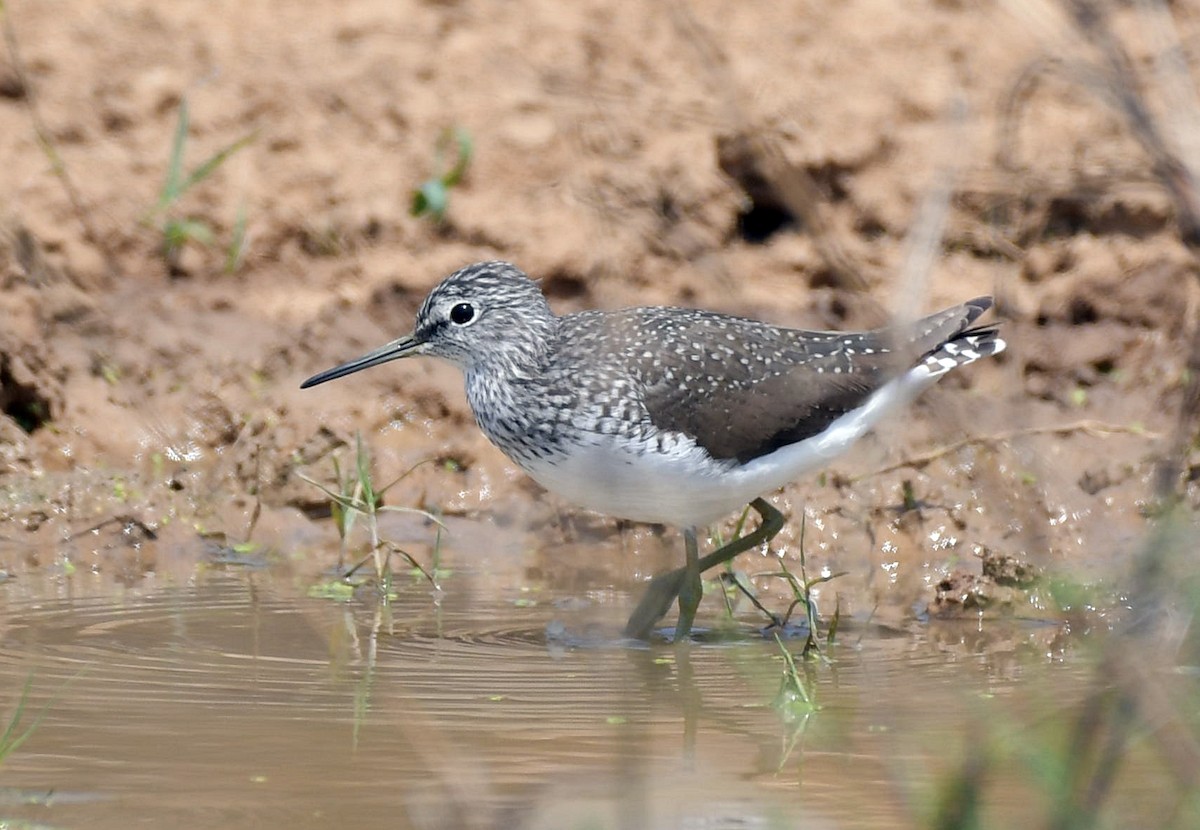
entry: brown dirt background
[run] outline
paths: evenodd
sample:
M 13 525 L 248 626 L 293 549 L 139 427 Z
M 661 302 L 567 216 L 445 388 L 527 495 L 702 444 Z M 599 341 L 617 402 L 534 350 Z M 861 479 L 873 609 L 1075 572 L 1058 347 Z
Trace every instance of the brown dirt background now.
M 1176 420 L 1196 296 L 1196 267 L 1150 159 L 1087 74 L 1095 59 L 1054 5 L 956 2 L 603 3 L 354 0 L 346 3 L 19 0 L 4 7 L 22 62 L 8 48 L 0 62 L 0 562 L 9 572 L 70 556 L 143 574 L 213 530 L 289 552 L 312 551 L 327 564 L 335 548 L 320 496 L 297 472 L 325 479 L 361 429 L 385 482 L 426 457 L 456 461 L 421 468 L 388 501 L 517 525 L 546 540 L 621 537 L 614 522 L 575 516 L 527 482 L 474 428 L 456 370 L 430 362 L 404 362 L 301 393 L 301 379 L 404 333 L 423 294 L 446 273 L 474 259 L 507 258 L 541 279 L 558 310 L 663 303 L 708 307 L 807 328 L 877 325 L 894 309 L 932 310 L 980 294 L 995 293 L 1011 351 L 958 374 L 821 478 L 792 486 L 777 502 L 809 517 L 809 553 L 821 566 L 850 568 L 873 602 L 888 594 L 903 608 L 981 546 L 1081 572 L 1119 559 L 1143 531 L 1152 469 Z M 207 221 L 218 244 L 188 248 L 176 270 L 165 266 L 156 229 L 143 221 L 162 183 L 180 102 L 190 102 L 189 167 L 252 131 L 256 140 L 182 200 L 179 213 Z M 749 137 L 768 142 L 817 188 L 810 215 L 757 242 L 738 232 L 751 188 L 728 155 Z M 408 214 L 411 192 L 433 172 L 437 136 L 456 125 L 474 137 L 475 160 L 442 226 Z M 923 287 L 900 277 L 922 203 L 948 173 L 955 173 L 946 230 Z M 1155 71 L 1161 51 L 1146 18 L 1121 5 L 1111 17 L 1158 117 L 1172 115 Z M 74 535 L 111 516 L 138 518 L 170 543 L 128 554 L 113 534 Z M 245 262 L 231 275 L 223 260 L 240 209 L 249 220 Z M 33 106 L 79 196 L 75 206 L 37 137 Z M 859 294 L 841 285 L 827 251 L 838 249 L 868 288 Z M 1193 7 L 1172 10 L 1190 60 L 1199 26 Z M 990 437 L 920 464 L 903 463 L 968 437 Z M 618 557 L 605 579 L 629 579 L 643 567 Z M 635 554 L 653 533 L 621 529 Z M 794 554 L 799 522 L 790 523 L 779 549 Z M 905 480 L 923 507 L 900 512 Z

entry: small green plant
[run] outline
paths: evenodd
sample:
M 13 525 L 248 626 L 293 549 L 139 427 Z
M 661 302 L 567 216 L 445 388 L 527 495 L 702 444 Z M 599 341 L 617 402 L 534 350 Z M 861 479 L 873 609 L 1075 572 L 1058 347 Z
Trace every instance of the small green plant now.
M 461 182 L 470 165 L 473 154 L 473 144 L 470 134 L 463 128 L 456 127 L 446 129 L 439 138 L 435 147 L 435 169 L 442 169 L 444 165 L 444 156 L 453 144 L 456 154 L 456 160 L 445 172 L 437 174 L 426 181 L 413 193 L 411 212 L 413 216 L 429 215 L 438 223 L 443 221 L 448 207 L 450 190 Z
M 338 490 L 333 490 L 312 479 L 300 474 L 300 478 L 324 492 L 331 499 L 331 512 L 340 538 L 339 571 L 344 567 L 351 532 L 360 516 L 364 517 L 369 535 L 370 551 L 368 555 L 344 573 L 339 582 L 346 584 L 367 561 L 374 561 L 376 581 L 382 596 L 390 596 L 391 578 L 390 557 L 394 553 L 403 557 L 413 569 L 428 581 L 436 591 L 441 589 L 437 581 L 438 571 L 426 569 L 410 554 L 389 540 L 379 537 L 378 514 L 384 511 L 415 513 L 438 525 L 438 533 L 435 556 L 440 554 L 440 533 L 444 526 L 437 517 L 423 509 L 383 505 L 384 494 L 393 486 L 403 480 L 422 464 L 416 465 L 383 488 L 377 488 L 372 479 L 370 468 L 370 456 L 360 434 L 356 434 L 355 468 L 343 474 L 339 461 L 334 457 L 334 473 Z M 344 590 L 318 585 L 319 595 L 340 598 L 345 596 Z
M 738 591 L 744 595 L 761 611 L 769 617 L 773 616 L 761 605 L 754 593 L 753 586 L 744 572 L 734 569 L 732 560 L 724 564 L 725 568 L 720 577 L 721 584 L 724 589 L 721 595 L 725 606 L 727 621 L 732 621 L 734 613 L 734 600 Z M 732 538 L 736 539 L 741 537 L 751 509 L 748 505 L 741 513 L 732 533 Z M 727 543 L 718 527 L 715 534 L 715 543 L 718 548 L 722 547 Z
M 803 672 L 776 632 L 775 639 L 784 663 L 780 687 L 771 705 L 781 718 L 786 727 L 778 768 L 782 769 L 804 734 L 812 718 L 821 708 L 815 698 L 815 680 L 810 664 L 805 663 Z
M 802 656 L 807 657 L 820 653 L 817 612 L 815 603 L 810 596 L 814 587 L 845 575 L 845 571 L 809 578 L 806 572 L 805 541 L 806 522 L 802 515 L 800 537 L 800 576 L 793 574 L 781 559 L 779 572 L 764 575 L 786 579 L 793 593 L 793 599 L 783 615 L 776 614 L 765 607 L 754 594 L 752 584 L 744 573 L 733 570 L 732 563 L 728 563 L 726 572 L 722 574 L 722 581 L 726 588 L 723 596 L 728 616 L 733 617 L 733 592 L 741 592 L 769 620 L 772 626 L 781 629 L 786 626 L 797 606 L 804 606 L 808 632 Z M 826 630 L 825 643 L 830 646 L 834 642 L 840 620 L 840 608 L 835 607 L 834 614 Z M 733 539 L 740 536 L 749 511 L 748 507 L 742 514 L 734 530 Z M 719 536 L 717 542 L 724 543 Z
M 31 737 L 47 713 L 51 705 L 57 700 L 57 696 L 46 703 L 37 713 L 29 724 L 22 729 L 21 727 L 33 682 L 33 675 L 29 674 L 15 708 L 3 732 L 0 736 L 0 765 L 27 740 Z
M 788 651 L 777 632 L 774 636 L 784 662 L 784 670 L 779 691 L 775 703 L 777 709 L 782 708 L 792 712 L 806 715 L 820 708 L 815 701 L 811 678 L 801 673 L 792 654 Z
M 808 578 L 806 570 L 805 537 L 806 520 L 802 514 L 799 543 L 800 551 L 800 573 L 799 577 L 792 573 L 781 559 L 779 576 L 787 581 L 793 592 L 793 600 L 784 615 L 782 625 L 786 623 L 798 605 L 804 606 L 808 629 L 805 645 L 801 653 L 805 657 L 820 655 L 821 649 L 818 638 L 818 622 L 816 605 L 811 596 L 813 587 L 846 575 L 844 571 Z M 840 621 L 840 607 L 835 607 L 834 615 L 827 629 L 826 636 L 826 645 L 833 645 Z
M 176 127 L 172 143 L 166 176 L 157 201 L 145 218 L 148 223 L 158 225 L 162 236 L 162 253 L 171 270 L 179 268 L 179 257 L 185 246 L 192 243 L 208 246 L 215 240 L 210 226 L 202 220 L 181 215 L 177 205 L 189 190 L 215 173 L 230 157 L 253 141 L 258 133 L 251 132 L 221 149 L 185 174 L 184 159 L 190 120 L 187 98 L 180 101 Z M 243 208 L 240 214 L 226 261 L 226 271 L 242 262 L 245 239 L 245 217 Z
M 247 242 L 247 234 L 248 216 L 244 201 L 239 207 L 232 232 L 232 236 L 226 252 L 225 272 L 229 275 L 235 274 L 241 267 L 244 262 Z

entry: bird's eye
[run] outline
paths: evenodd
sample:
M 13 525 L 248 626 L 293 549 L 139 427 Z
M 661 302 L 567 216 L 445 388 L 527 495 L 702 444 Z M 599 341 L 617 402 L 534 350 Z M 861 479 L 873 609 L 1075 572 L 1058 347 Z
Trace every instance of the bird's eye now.
M 450 312 L 450 320 L 454 323 L 460 325 L 465 325 L 473 320 L 475 316 L 475 309 L 470 303 L 459 303 L 452 308 Z

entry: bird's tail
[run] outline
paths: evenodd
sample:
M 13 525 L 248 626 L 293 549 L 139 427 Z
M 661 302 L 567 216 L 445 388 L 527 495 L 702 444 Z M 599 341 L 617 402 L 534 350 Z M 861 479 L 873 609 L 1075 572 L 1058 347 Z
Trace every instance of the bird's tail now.
M 1000 337 L 997 325 L 992 324 L 963 330 L 952 337 L 924 356 L 914 371 L 924 370 L 927 378 L 934 379 L 957 367 L 968 364 L 980 359 L 998 354 L 1006 348 L 1006 342 Z

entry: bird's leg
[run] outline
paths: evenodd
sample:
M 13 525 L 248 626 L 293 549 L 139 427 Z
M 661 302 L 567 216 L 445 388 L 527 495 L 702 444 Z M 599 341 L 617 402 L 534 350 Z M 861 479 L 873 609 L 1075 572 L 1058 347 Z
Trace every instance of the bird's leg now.
M 681 568 L 658 575 L 652 578 L 638 605 L 630 617 L 624 631 L 626 637 L 643 640 L 647 639 L 653 627 L 669 610 L 672 603 L 680 591 L 687 568 Z
M 646 639 L 654 625 L 667 613 L 673 600 L 680 594 L 688 570 L 686 566 L 654 577 L 650 582 L 646 591 L 627 623 L 624 633 L 628 638 Z M 732 541 L 698 560 L 698 571 L 702 573 L 733 558 L 738 554 L 769 541 L 782 529 L 784 522 L 783 515 L 761 497 L 755 499 L 750 506 L 760 515 L 760 525 L 756 530 Z
M 698 545 L 695 528 L 688 528 L 684 532 L 686 555 L 686 564 L 684 570 L 684 575 L 678 590 L 679 616 L 675 632 L 674 641 L 678 643 L 688 639 L 695 616 L 703 595 L 703 586 L 699 564 Z
M 722 546 L 699 560 L 699 567 L 702 572 L 729 561 L 739 554 L 772 540 L 784 526 L 784 516 L 763 498 L 759 497 L 752 501 L 750 505 L 760 516 L 760 525 L 752 532 L 739 537 Z

